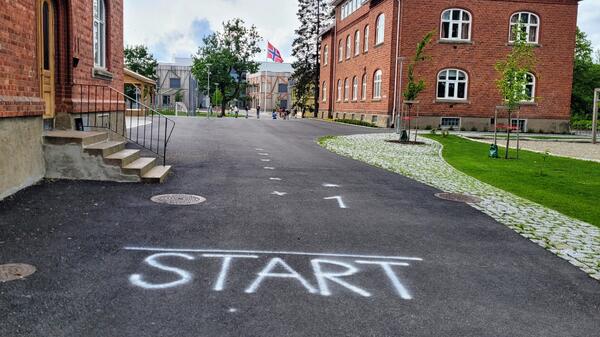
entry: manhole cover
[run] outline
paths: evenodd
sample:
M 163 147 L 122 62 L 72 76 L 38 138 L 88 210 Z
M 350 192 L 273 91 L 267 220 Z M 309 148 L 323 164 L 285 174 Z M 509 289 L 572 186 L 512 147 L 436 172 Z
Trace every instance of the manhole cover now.
M 0 265 L 0 282 L 6 282 L 21 279 L 26 277 L 36 272 L 36 267 L 26 264 L 6 264 L 4 265 Z
M 435 194 L 435 196 L 441 199 L 451 201 L 466 203 L 479 203 L 482 201 L 481 199 L 476 197 L 463 194 L 455 193 L 437 193 L 439 194 Z
M 167 194 L 165 195 L 158 195 L 151 198 L 152 201 L 157 203 L 173 205 L 193 205 L 202 203 L 206 201 L 206 199 L 200 196 L 195 195 L 181 194 Z

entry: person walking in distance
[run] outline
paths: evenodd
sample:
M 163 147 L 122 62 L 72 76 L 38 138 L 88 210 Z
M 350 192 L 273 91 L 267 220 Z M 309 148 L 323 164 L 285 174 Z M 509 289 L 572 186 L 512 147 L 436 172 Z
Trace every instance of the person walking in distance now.
M 260 114 L 261 108 L 259 104 L 256 109 L 257 113 L 257 119 L 260 119 Z
M 249 115 L 249 109 L 248 105 L 244 105 L 245 113 L 245 118 L 248 119 Z
M 239 113 L 239 109 L 237 105 L 235 105 L 234 110 L 235 118 L 238 118 Z

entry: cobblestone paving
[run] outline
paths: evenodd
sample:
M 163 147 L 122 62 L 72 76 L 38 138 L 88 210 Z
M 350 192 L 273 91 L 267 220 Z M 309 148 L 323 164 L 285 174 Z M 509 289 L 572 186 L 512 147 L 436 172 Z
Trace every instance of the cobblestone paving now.
M 487 214 L 525 237 L 573 264 L 595 279 L 600 281 L 600 229 L 590 224 L 570 217 L 482 182 L 457 170 L 448 164 L 441 156 L 442 145 L 429 139 L 420 138 L 427 145 L 402 145 L 385 142 L 390 139 L 397 139 L 396 134 L 373 134 L 336 137 L 324 141 L 322 145 L 330 151 L 355 159 L 401 174 L 446 192 L 467 194 L 480 198 L 483 202 L 471 206 Z

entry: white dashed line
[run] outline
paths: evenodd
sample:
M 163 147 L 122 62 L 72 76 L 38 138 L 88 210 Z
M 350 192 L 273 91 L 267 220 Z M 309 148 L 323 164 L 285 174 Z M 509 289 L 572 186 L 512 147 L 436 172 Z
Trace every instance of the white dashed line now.
M 268 159 L 261 159 L 262 162 L 269 162 L 272 160 Z
M 268 179 L 271 179 L 269 180 L 275 181 L 279 181 L 283 180 L 280 178 L 272 177 Z
M 326 200 L 337 200 L 340 208 L 344 209 L 348 208 L 347 207 L 344 203 L 341 196 L 332 196 L 334 197 L 328 197 L 323 199 Z
M 267 153 L 259 153 L 260 156 L 269 156 L 269 154 Z
M 334 184 L 325 183 L 321 186 L 326 187 L 336 187 L 334 188 L 340 187 L 340 185 Z
M 287 195 L 289 193 L 283 192 L 281 192 L 275 191 L 271 193 L 272 195 L 283 196 Z
M 273 167 L 264 167 L 265 170 L 275 170 L 275 168 Z

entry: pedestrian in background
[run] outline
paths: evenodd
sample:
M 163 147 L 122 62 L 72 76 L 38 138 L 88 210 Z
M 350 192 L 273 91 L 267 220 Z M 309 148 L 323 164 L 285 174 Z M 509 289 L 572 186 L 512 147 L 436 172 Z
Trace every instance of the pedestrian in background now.
M 239 109 L 237 105 L 234 107 L 234 110 L 235 118 L 238 118 L 239 113 Z
M 257 119 L 260 119 L 260 113 L 261 109 L 260 105 L 258 105 L 256 110 L 257 112 Z
M 245 111 L 245 118 L 248 119 L 249 115 L 249 108 L 246 104 L 244 107 Z

